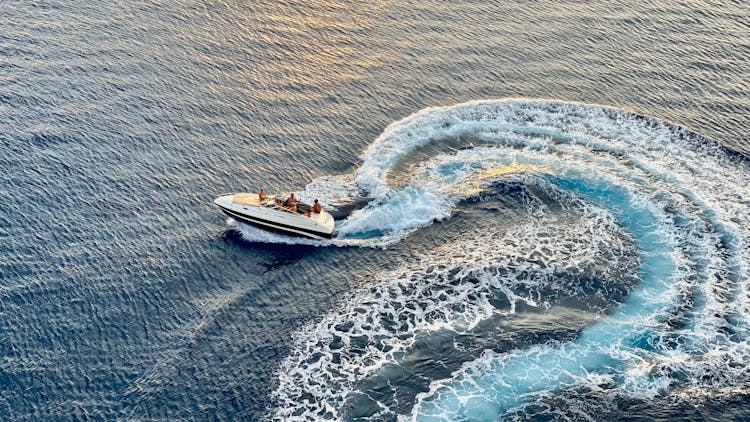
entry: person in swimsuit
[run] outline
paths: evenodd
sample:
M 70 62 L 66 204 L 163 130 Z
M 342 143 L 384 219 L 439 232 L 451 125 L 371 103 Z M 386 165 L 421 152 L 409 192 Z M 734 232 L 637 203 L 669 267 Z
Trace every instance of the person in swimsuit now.
M 315 199 L 312 208 L 312 212 L 318 214 L 320 213 L 322 209 L 318 199 Z
M 296 213 L 297 211 L 297 204 L 298 202 L 294 195 L 293 191 L 284 203 L 284 206 L 290 211 Z
M 297 202 L 298 202 L 294 195 L 293 191 L 283 204 L 287 207 L 289 207 L 296 206 Z

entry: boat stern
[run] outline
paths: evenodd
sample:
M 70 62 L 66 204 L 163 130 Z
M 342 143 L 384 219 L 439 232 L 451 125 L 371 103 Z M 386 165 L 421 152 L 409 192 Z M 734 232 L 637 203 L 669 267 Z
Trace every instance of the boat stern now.
M 335 228 L 335 223 L 332 215 L 326 212 L 322 212 L 319 216 L 318 223 L 325 227 L 325 234 L 330 238 Z

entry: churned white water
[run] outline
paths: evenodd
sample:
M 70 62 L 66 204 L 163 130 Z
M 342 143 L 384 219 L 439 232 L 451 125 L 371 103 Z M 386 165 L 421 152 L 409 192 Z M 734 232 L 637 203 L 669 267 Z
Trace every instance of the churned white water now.
M 746 160 L 693 133 L 667 123 L 615 109 L 571 103 L 519 100 L 471 102 L 452 107 L 427 109 L 390 126 L 362 155 L 363 163 L 352 179 L 371 199 L 369 204 L 340 223 L 335 243 L 355 239 L 365 245 L 383 244 L 450 216 L 464 201 L 493 190 L 497 183 L 513 183 L 545 192 L 562 206 L 554 211 L 532 202 L 516 212 L 531 216 L 524 225 L 501 231 L 470 231 L 459 241 L 425 253 L 357 289 L 343 300 L 339 309 L 297 333 L 295 350 L 281 365 L 275 414 L 279 419 L 315 417 L 341 419 L 360 411 L 357 397 L 369 394 L 366 385 L 394 368 L 405 367 L 422 342 L 446 332 L 462 334 L 489 328 L 483 322 L 515 318 L 517 303 L 533 309 L 552 306 L 547 293 L 567 289 L 560 284 L 566 275 L 586 270 L 597 279 L 611 282 L 627 276 L 628 255 L 635 255 L 637 285 L 616 309 L 597 316 L 573 338 L 496 352 L 490 347 L 441 378 L 429 380 L 429 389 L 412 397 L 407 412 L 395 396 L 369 396 L 369 415 L 420 420 L 494 419 L 513 414 L 551 393 L 586 388 L 610 396 L 698 400 L 708 392 L 745 390 L 750 380 L 745 363 L 750 355 L 748 340 L 748 240 L 750 171 Z M 470 139 L 463 147 L 426 156 L 410 170 L 408 184 L 389 186 L 386 176 L 400 159 L 416 149 L 445 138 Z M 577 224 L 565 224 L 563 219 L 578 216 Z

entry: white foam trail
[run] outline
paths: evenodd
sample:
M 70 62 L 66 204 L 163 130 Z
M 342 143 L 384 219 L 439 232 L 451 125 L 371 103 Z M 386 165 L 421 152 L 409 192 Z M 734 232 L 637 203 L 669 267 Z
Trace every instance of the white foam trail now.
M 509 232 L 480 232 L 471 241 L 447 245 L 394 272 L 388 272 L 362 290 L 355 291 L 341 306 L 342 310 L 325 318 L 322 322 L 306 327 L 300 333 L 294 353 L 282 363 L 279 386 L 274 395 L 282 404 L 274 417 L 281 420 L 319 418 L 343 419 L 340 408 L 357 388 L 354 382 L 368 378 L 399 362 L 421 336 L 446 330 L 468 334 L 481 322 L 494 315 L 512 317 L 519 302 L 534 307 L 548 307 L 553 297 L 541 294 L 546 290 L 573 296 L 579 287 L 569 285 L 559 278 L 559 273 L 593 271 L 603 278 L 611 277 L 599 266 L 604 248 L 579 249 L 579 239 L 590 238 L 608 246 L 606 253 L 620 257 L 627 256 L 627 238 L 607 212 L 569 199 L 570 213 L 588 217 L 578 225 L 566 225 L 540 208 L 529 209 L 529 222 Z M 508 308 L 499 308 L 492 303 L 499 290 L 509 303 Z M 389 417 L 387 405 L 381 414 L 373 417 Z M 547 232 L 550 225 L 558 227 L 554 233 Z
M 325 208 L 329 210 L 336 210 L 340 207 L 350 204 L 355 199 L 365 196 L 366 194 L 356 183 L 352 175 L 339 175 L 335 176 L 323 176 L 316 179 L 309 183 L 302 192 L 296 194 L 303 202 L 312 203 L 314 199 L 318 199 Z
M 540 346 L 506 355 L 487 353 L 480 359 L 465 366 L 450 380 L 434 382 L 429 393 L 419 396 L 414 416 L 423 417 L 439 416 L 451 419 L 495 419 L 539 393 L 571 386 L 586 379 L 589 374 L 605 375 L 617 370 L 624 373 L 623 389 L 629 389 L 631 394 L 646 398 L 661 391 L 660 386 L 666 385 L 663 379 L 653 379 L 643 369 L 644 350 L 631 344 L 659 327 L 658 315 L 671 307 L 680 290 L 680 281 L 687 275 L 678 269 L 678 263 L 686 264 L 675 247 L 679 242 L 670 232 L 662 229 L 671 225 L 670 217 L 652 206 L 622 203 L 630 200 L 632 193 L 621 199 L 622 193 L 605 187 L 601 192 L 596 185 L 602 181 L 587 180 L 581 188 L 592 200 L 607 202 L 609 206 L 624 205 L 629 212 L 619 218 L 636 238 L 636 243 L 642 255 L 641 283 L 615 315 L 584 330 L 576 342 L 550 346 Z
M 750 383 L 750 299 L 749 280 L 750 246 L 750 168 L 747 160 L 678 127 L 620 110 L 571 103 L 519 100 L 472 102 L 448 108 L 427 109 L 391 125 L 363 155 L 363 163 L 353 179 L 374 201 L 342 224 L 342 236 L 391 236 L 398 240 L 413 230 L 450 215 L 456 204 L 487 187 L 486 182 L 518 172 L 541 174 L 560 188 L 584 196 L 595 224 L 585 226 L 584 233 L 558 233 L 557 214 L 542 212 L 539 224 L 518 235 L 527 243 L 507 249 L 507 237 L 476 234 L 476 238 L 445 247 L 381 277 L 366 288 L 353 292 L 342 308 L 299 334 L 295 351 L 282 365 L 276 417 L 342 418 L 341 407 L 355 396 L 358 383 L 405 359 L 416 342 L 441 330 L 466 331 L 509 311 L 488 305 L 488 288 L 508 293 L 511 303 L 544 306 L 544 298 L 532 295 L 555 281 L 545 270 L 564 271 L 566 262 L 600 262 L 605 251 L 626 250 L 610 212 L 636 242 L 640 258 L 640 285 L 613 315 L 583 331 L 575 342 L 528 347 L 501 353 L 488 351 L 445 379 L 433 379 L 429 392 L 418 396 L 409 418 L 496 419 L 509 412 L 524 412 L 524 406 L 562 390 L 571 391 L 584 386 L 592 391 L 632 398 L 693 401 L 722 394 L 747 394 Z M 406 185 L 393 188 L 386 183 L 387 172 L 410 152 L 442 139 L 465 139 L 482 146 L 437 154 L 416 165 Z M 363 336 L 376 344 L 390 338 L 394 348 L 384 352 L 374 346 L 360 355 L 355 341 L 345 339 Z M 510 277 L 526 259 L 541 264 L 525 268 L 535 279 Z M 395 404 L 380 400 L 378 416 L 393 417 Z M 376 315 L 408 322 L 396 330 Z M 455 285 L 463 287 L 433 294 L 432 286 Z M 567 212 L 588 212 L 580 205 L 566 207 Z M 619 269 L 616 264 L 601 275 L 604 280 Z M 410 311 L 406 303 L 432 314 Z M 430 263 L 442 270 L 426 273 Z M 335 327 L 354 325 L 344 333 Z M 585 240 L 567 248 L 574 238 Z

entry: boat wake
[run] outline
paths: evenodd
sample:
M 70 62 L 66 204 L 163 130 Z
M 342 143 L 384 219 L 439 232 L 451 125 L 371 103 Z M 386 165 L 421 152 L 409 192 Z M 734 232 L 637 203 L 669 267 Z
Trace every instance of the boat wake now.
M 615 411 L 622 401 L 673 403 L 747 395 L 750 380 L 748 264 L 750 260 L 750 166 L 746 158 L 682 128 L 622 110 L 571 103 L 522 100 L 498 100 L 427 109 L 389 126 L 362 156 L 363 163 L 354 175 L 315 180 L 300 196 L 312 194 L 332 208 L 367 196 L 369 203 L 340 223 L 331 245 L 387 246 L 438 220 L 455 220 L 459 209 L 475 210 L 461 217 L 472 225 L 444 245 L 431 249 L 351 292 L 334 312 L 298 331 L 292 353 L 282 362 L 271 417 L 278 419 L 350 419 L 360 417 L 457 420 L 495 420 L 502 417 L 554 417 L 561 412 L 591 419 Z M 250 233 L 243 227 L 243 234 L 252 240 L 283 241 L 271 234 Z

